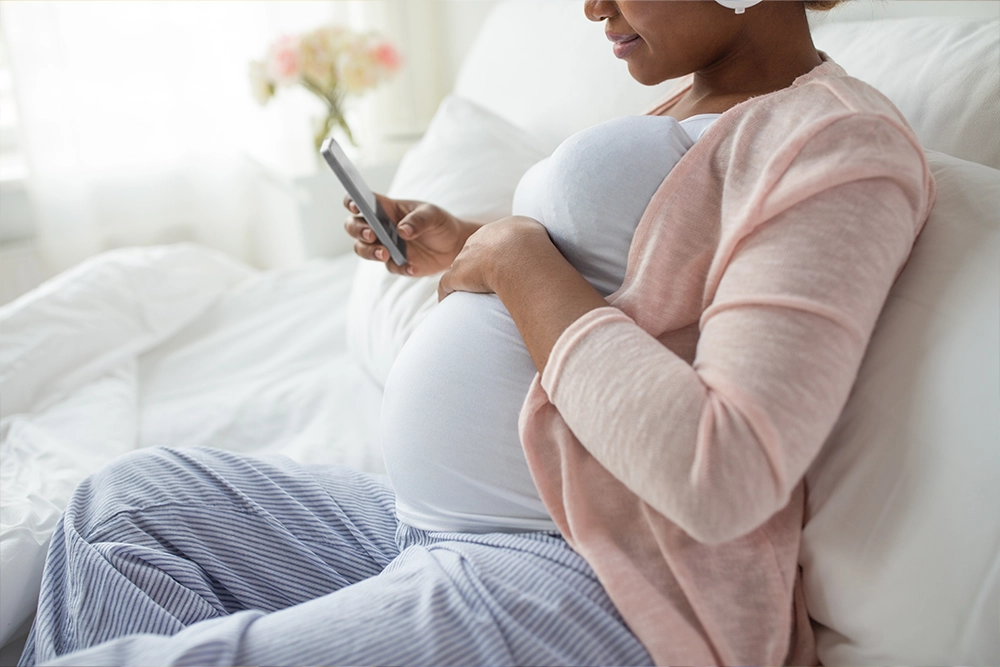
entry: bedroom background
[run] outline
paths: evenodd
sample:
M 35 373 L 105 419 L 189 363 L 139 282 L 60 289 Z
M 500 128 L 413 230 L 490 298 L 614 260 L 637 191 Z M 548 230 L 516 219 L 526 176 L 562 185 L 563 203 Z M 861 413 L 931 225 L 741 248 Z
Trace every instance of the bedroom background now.
M 488 220 L 507 214 L 519 175 L 571 134 L 608 118 L 640 110 L 664 91 L 638 86 L 609 53 L 600 26 L 585 21 L 579 0 L 317 0 L 313 2 L 0 3 L 0 299 L 3 303 L 65 267 L 69 269 L 0 310 L 0 665 L 14 664 L 33 614 L 47 541 L 71 491 L 81 479 L 121 453 L 144 447 L 204 445 L 253 454 L 278 452 L 309 463 L 343 463 L 374 472 L 382 468 L 378 437 L 381 388 L 393 358 L 435 299 L 433 280 L 394 280 L 379 266 L 351 256 L 336 181 L 312 156 L 311 118 L 323 110 L 306 92 L 288 90 L 263 108 L 251 96 L 246 69 L 277 35 L 299 32 L 331 20 L 384 34 L 402 51 L 405 69 L 349 112 L 362 147 L 355 156 L 374 188 L 438 203 L 460 216 Z M 800 559 L 823 662 L 829 664 L 1000 664 L 1000 332 L 1000 0 L 856 0 L 817 20 L 816 42 L 848 70 L 884 91 L 912 121 L 939 185 L 938 204 L 888 302 L 844 415 L 809 475 L 810 511 Z
M 404 66 L 394 79 L 356 100 L 347 111 L 364 153 L 357 157 L 376 187 L 386 188 L 399 157 L 422 133 L 441 99 L 450 89 L 462 57 L 492 3 L 448 0 L 379 0 L 311 2 L 50 2 L 4 3 L 0 13 L 0 127 L 3 151 L 0 174 L 1 303 L 92 254 L 115 247 L 195 240 L 261 268 L 288 267 L 317 254 L 336 254 L 350 249 L 339 223 L 339 187 L 328 173 L 319 173 L 309 139 L 312 120 L 322 109 L 304 90 L 286 90 L 264 108 L 255 103 L 247 80 L 248 61 L 261 58 L 272 39 L 330 23 L 385 35 L 403 54 Z M 338 208 L 319 218 L 317 198 Z

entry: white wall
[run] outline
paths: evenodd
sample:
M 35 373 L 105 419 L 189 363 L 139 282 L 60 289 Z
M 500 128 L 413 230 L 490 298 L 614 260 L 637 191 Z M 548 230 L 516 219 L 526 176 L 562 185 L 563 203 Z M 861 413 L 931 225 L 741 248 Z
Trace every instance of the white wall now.
M 443 34 L 442 46 L 443 66 L 443 80 L 448 83 L 448 90 L 452 89 L 461 65 L 489 12 L 498 4 L 498 0 L 441 0 L 441 14 Z M 575 0 L 580 2 L 582 8 L 582 0 Z

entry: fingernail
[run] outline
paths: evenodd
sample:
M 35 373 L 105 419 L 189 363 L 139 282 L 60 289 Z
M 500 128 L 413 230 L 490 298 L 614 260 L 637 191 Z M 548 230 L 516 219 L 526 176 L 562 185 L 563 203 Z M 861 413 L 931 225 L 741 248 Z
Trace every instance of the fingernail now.
M 414 230 L 413 226 L 408 223 L 400 225 L 399 230 L 401 234 L 406 237 L 410 236 Z
M 379 259 L 384 261 L 386 258 L 386 251 L 381 249 L 376 251 L 376 255 Z
M 364 238 L 369 241 L 373 241 L 374 239 L 374 235 L 372 231 L 370 230 L 365 230 L 363 233 Z
M 413 276 L 415 272 L 414 268 L 411 266 L 407 266 L 406 271 L 407 275 Z

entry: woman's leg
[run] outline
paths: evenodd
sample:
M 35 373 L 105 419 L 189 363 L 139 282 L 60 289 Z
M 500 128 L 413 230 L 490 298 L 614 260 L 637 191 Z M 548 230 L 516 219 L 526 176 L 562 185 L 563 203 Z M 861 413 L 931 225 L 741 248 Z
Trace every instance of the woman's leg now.
M 245 610 L 270 612 L 296 605 L 377 574 L 399 553 L 394 537 L 397 526 L 392 491 L 372 476 L 336 466 L 304 468 L 283 457 L 251 458 L 228 452 L 195 448 L 182 450 L 144 450 L 123 458 L 86 480 L 75 493 L 53 537 L 46 563 L 37 617 L 22 657 L 22 664 L 49 661 L 62 654 L 135 633 L 172 635 L 195 623 Z
M 651 658 L 625 625 L 586 563 L 558 537 L 544 534 L 500 535 L 429 534 L 402 526 L 398 535 L 403 550 L 383 573 L 317 599 L 269 614 L 248 611 L 191 626 L 172 637 L 138 636 L 121 638 L 63 658 L 55 664 L 79 665 L 144 664 L 294 665 L 299 664 L 479 665 L 542 665 L 651 664 Z

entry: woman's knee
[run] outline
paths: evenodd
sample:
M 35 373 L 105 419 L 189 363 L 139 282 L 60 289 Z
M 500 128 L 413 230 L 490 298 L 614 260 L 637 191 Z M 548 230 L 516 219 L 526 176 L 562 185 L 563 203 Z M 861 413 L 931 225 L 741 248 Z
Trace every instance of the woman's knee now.
M 71 524 L 73 531 L 85 539 L 96 529 L 112 519 L 130 515 L 152 507 L 180 501 L 170 489 L 191 486 L 189 456 L 178 450 L 159 448 L 152 448 L 131 452 L 112 461 L 83 480 L 74 491 L 63 517 L 64 523 Z

